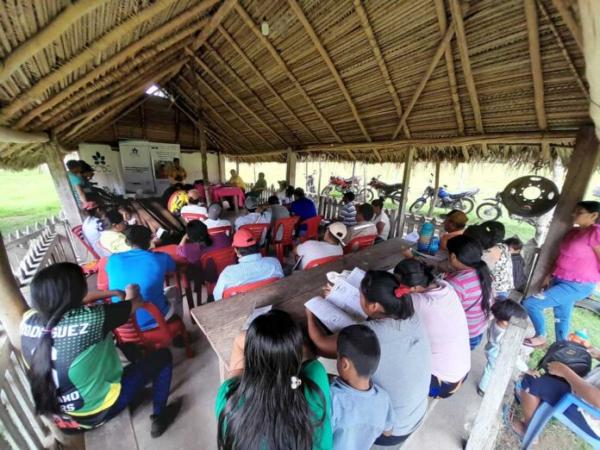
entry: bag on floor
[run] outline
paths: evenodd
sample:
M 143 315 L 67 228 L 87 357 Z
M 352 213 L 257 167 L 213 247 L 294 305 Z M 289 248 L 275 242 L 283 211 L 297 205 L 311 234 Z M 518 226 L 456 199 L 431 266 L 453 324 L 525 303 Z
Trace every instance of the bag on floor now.
M 555 361 L 563 363 L 570 368 L 581 377 L 586 376 L 591 370 L 592 360 L 591 356 L 587 351 L 585 347 L 574 342 L 568 341 L 557 341 L 551 345 L 538 365 L 538 370 L 542 367 L 548 374 L 548 364 Z

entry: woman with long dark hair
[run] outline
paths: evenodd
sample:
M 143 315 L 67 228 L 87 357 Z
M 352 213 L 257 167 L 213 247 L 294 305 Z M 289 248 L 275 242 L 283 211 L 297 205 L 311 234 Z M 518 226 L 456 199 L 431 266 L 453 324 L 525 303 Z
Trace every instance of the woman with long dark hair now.
M 216 413 L 218 420 L 218 447 L 222 450 L 293 450 L 332 449 L 333 440 L 330 422 L 331 404 L 328 378 L 324 367 L 316 360 L 304 361 L 303 336 L 301 329 L 286 312 L 273 310 L 254 319 L 245 336 L 237 340 L 232 356 L 232 361 L 244 361 L 236 367 L 238 375 L 224 382 L 218 393 L 216 403 Z
M 88 294 L 86 280 L 82 270 L 78 265 L 70 263 L 58 263 L 41 270 L 34 278 L 30 286 L 33 309 L 25 313 L 21 327 L 22 351 L 27 367 L 37 414 L 53 414 L 58 426 L 70 430 L 83 430 L 97 427 L 114 417 L 132 402 L 149 381 L 153 382 L 154 413 L 151 417 L 151 437 L 159 437 L 173 420 L 179 409 L 179 402 L 167 407 L 172 369 L 172 358 L 169 349 L 157 350 L 142 360 L 123 368 L 116 350 L 111 330 L 126 323 L 143 302 L 137 286 L 128 286 L 127 293 L 117 290 Z M 92 305 L 87 303 L 111 296 L 117 296 L 126 301 L 113 304 Z
M 186 259 L 191 264 L 195 264 L 199 263 L 201 256 L 208 251 L 224 248 L 230 245 L 230 240 L 226 233 L 219 233 L 212 236 L 209 235 L 207 226 L 199 220 L 191 220 L 186 227 L 186 232 L 179 244 L 176 251 L 177 255 Z
M 390 395 L 396 418 L 391 436 L 380 436 L 374 444 L 385 446 L 395 446 L 405 441 L 421 424 L 426 411 L 431 375 L 431 351 L 426 332 L 415 311 L 409 287 L 401 286 L 393 274 L 383 271 L 368 271 L 362 281 L 360 286 L 361 306 L 368 318 L 364 324 L 375 332 L 381 347 L 381 357 L 379 365 L 373 377 L 373 382 L 383 388 Z M 309 336 L 322 356 L 335 358 L 337 354 L 337 335 L 328 334 L 313 315 L 307 310 Z
M 450 264 L 454 271 L 447 275 L 446 280 L 455 290 L 458 295 L 466 315 L 468 325 L 471 350 L 475 349 L 481 341 L 488 324 L 488 318 L 490 314 L 492 294 L 492 278 L 487 265 L 482 259 L 483 250 L 481 244 L 475 239 L 464 234 L 450 239 L 447 244 Z

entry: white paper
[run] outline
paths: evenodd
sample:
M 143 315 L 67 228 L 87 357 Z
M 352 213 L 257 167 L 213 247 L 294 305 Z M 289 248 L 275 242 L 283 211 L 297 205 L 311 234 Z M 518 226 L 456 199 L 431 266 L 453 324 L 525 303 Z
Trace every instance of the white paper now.
M 365 320 L 367 317 L 362 308 L 360 302 L 360 293 L 358 289 L 346 281 L 345 280 L 341 280 L 336 283 L 327 297 L 327 301 L 331 302 L 338 308 L 353 318 L 359 321 L 361 320 Z
M 245 323 L 242 329 L 244 330 L 244 331 L 248 329 L 254 319 L 268 312 L 272 309 L 272 305 L 266 305 L 266 306 L 255 308 L 252 313 L 248 318 Z
M 331 302 L 320 297 L 314 297 L 305 303 L 305 307 L 311 311 L 323 324 L 331 333 L 336 333 L 346 327 L 358 322 Z
M 359 289 L 362 281 L 366 273 L 365 271 L 357 267 L 352 270 L 352 271 L 348 276 L 345 281 L 357 289 Z

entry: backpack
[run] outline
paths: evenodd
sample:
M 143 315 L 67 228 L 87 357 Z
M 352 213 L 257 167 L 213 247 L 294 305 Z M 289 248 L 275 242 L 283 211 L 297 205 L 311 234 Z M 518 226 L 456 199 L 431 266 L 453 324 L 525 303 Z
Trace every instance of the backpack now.
M 564 340 L 566 341 L 558 341 L 552 344 L 548 349 L 545 355 L 539 363 L 538 366 L 538 370 L 541 368 L 548 372 L 548 364 L 555 361 L 563 363 L 570 368 L 581 377 L 586 376 L 591 370 L 592 360 L 591 356 L 587 351 L 585 347 L 577 343 Z

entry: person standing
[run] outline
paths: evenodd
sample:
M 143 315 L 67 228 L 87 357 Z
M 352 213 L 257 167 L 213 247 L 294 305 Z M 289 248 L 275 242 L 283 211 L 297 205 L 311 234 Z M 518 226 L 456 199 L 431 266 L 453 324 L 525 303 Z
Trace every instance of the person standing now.
M 171 184 L 182 183 L 187 177 L 187 173 L 185 169 L 180 165 L 180 158 L 173 158 L 173 165 L 169 168 L 168 172 L 168 176 Z
M 78 207 L 81 208 L 84 203 L 88 201 L 87 197 L 84 190 L 84 180 L 81 174 L 81 169 L 82 169 L 80 161 L 76 160 L 70 160 L 66 162 L 67 170 L 67 175 L 70 187 Z
M 379 199 L 374 199 L 371 204 L 374 212 L 374 216 L 371 220 L 372 223 L 374 223 L 377 229 L 378 239 L 379 241 L 383 241 L 388 239 L 390 231 L 390 221 L 389 217 L 383 208 L 383 200 Z
M 357 221 L 356 216 L 357 213 L 354 200 L 355 200 L 355 193 L 348 191 L 343 194 L 342 202 L 342 206 L 339 212 L 339 220 L 343 223 L 348 227 L 355 226 Z

